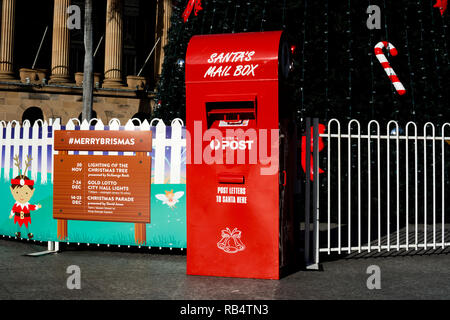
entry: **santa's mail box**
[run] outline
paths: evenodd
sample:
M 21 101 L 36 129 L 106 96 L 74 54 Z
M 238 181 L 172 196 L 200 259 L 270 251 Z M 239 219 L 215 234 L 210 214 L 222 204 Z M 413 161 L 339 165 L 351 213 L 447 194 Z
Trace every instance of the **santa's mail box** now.
M 293 108 L 282 102 L 287 95 L 284 84 L 289 70 L 289 47 L 282 32 L 269 32 L 194 36 L 189 43 L 186 56 L 186 115 L 188 163 L 187 172 L 187 273 L 193 275 L 204 275 L 276 279 L 296 265 L 298 255 L 297 251 L 298 227 L 293 209 L 294 156 L 296 140 Z

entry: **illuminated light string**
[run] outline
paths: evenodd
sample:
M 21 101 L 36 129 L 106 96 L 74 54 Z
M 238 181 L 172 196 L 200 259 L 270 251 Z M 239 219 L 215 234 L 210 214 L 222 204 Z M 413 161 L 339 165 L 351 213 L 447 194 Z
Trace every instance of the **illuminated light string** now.
M 191 34 L 193 33 L 194 23 L 190 23 L 188 24 L 184 23 L 183 25 L 185 30 L 184 34 Z
M 238 12 L 240 12 L 240 0 L 236 0 L 235 3 L 235 9 L 233 22 L 232 27 L 232 33 L 234 33 L 236 32 L 236 28 L 237 18 Z
M 446 58 L 447 62 L 447 64 L 450 64 L 449 53 L 448 55 L 447 38 L 448 40 L 447 33 L 447 28 L 448 28 L 446 20 L 443 15 L 440 14 L 440 16 L 442 24 L 442 32 L 441 37 L 443 41 L 445 53 L 444 51 L 444 57 Z M 450 14 L 448 10 L 446 14 Z
M 249 19 L 251 12 L 251 1 L 249 0 L 246 2 L 247 8 L 247 13 L 246 17 L 245 26 L 243 31 L 246 32 L 248 31 L 249 25 Z
M 420 26 L 420 41 L 419 54 L 420 66 L 422 83 L 426 84 L 427 80 L 427 77 L 425 71 L 423 52 L 424 42 L 423 44 L 424 37 L 423 16 L 423 10 L 422 10 L 420 1 L 417 1 L 416 4 L 419 17 L 418 21 Z M 426 90 L 425 91 L 426 85 L 424 85 L 422 90 L 423 94 L 422 96 L 423 98 L 424 105 L 426 105 L 429 103 L 424 103 L 427 101 Z
M 389 41 L 388 25 L 387 21 L 388 21 L 387 13 L 388 11 L 386 7 L 386 0 L 383 0 L 383 4 L 384 20 L 385 36 L 385 41 Z
M 438 87 L 437 89 L 438 93 L 438 104 L 440 107 L 440 102 L 442 98 L 441 87 L 441 78 L 440 67 L 436 51 L 437 51 L 437 45 L 435 35 L 435 26 L 434 11 L 432 2 L 430 2 L 430 7 L 432 22 L 431 31 L 430 29 L 433 46 L 434 62 L 436 70 Z
M 179 30 L 176 35 L 176 39 L 171 38 L 171 41 L 177 41 L 174 43 L 181 43 L 182 36 L 186 33 L 186 30 L 194 28 L 192 23 L 185 23 L 180 20 L 182 19 L 175 19 L 175 30 Z M 176 68 L 170 68 L 169 87 L 175 96 L 179 89 L 177 83 L 180 78 L 179 73 L 180 71 Z M 179 53 L 179 48 L 181 48 L 181 44 L 180 46 L 174 46 L 174 52 L 170 56 L 178 57 Z M 174 8 L 176 12 L 174 11 L 175 17 L 180 17 L 181 9 L 176 6 Z M 172 79 L 173 79 L 176 84 L 172 85 Z M 181 24 L 181 28 L 177 27 Z
M 222 29 L 223 33 L 225 33 L 227 32 L 229 28 L 228 23 L 228 12 L 231 5 L 232 0 L 228 0 L 227 3 L 226 7 L 225 5 L 224 16 L 223 20 Z
M 216 8 L 216 0 L 212 0 L 212 5 L 213 7 L 211 17 L 211 21 L 209 33 L 211 34 L 213 31 L 213 27 L 215 18 Z
M 282 15 L 282 19 L 281 21 L 282 25 L 282 29 L 285 30 L 286 28 L 286 0 L 283 0 Z
M 173 30 L 177 30 L 178 28 L 178 33 L 174 34 L 169 31 L 169 41 L 173 42 L 174 41 L 178 41 L 180 37 L 182 29 L 183 28 L 179 28 L 179 27 L 181 20 L 177 18 L 175 18 L 181 16 L 181 11 L 179 7 L 175 5 L 173 7 L 173 13 L 172 17 L 171 22 L 174 26 Z M 162 90 L 164 91 L 168 90 L 164 88 L 169 88 L 169 91 L 173 90 L 177 86 L 172 86 L 172 79 L 174 79 L 174 74 L 175 68 L 169 68 L 170 70 L 170 75 L 165 77 L 164 81 L 168 82 L 168 86 L 161 86 Z M 169 53 L 168 51 L 166 57 L 175 56 L 176 56 L 177 52 L 175 46 L 168 46 Z
M 385 33 L 385 41 L 389 41 L 388 18 L 388 16 L 389 10 L 386 4 L 386 0 L 383 0 L 384 23 Z M 398 117 L 399 110 L 398 105 L 398 99 L 394 92 L 396 90 L 397 90 L 395 87 L 391 89 L 391 98 L 393 102 L 394 106 L 394 111 Z M 386 50 L 388 51 L 388 56 L 390 56 L 391 55 L 390 50 Z M 395 71 L 394 74 L 395 76 Z
M 304 15 L 302 23 L 303 30 L 302 31 L 303 35 L 302 50 L 302 65 L 301 80 L 300 78 L 301 83 L 300 87 L 301 93 L 301 112 L 303 116 L 305 112 L 304 97 L 304 90 L 305 72 L 306 62 L 307 62 L 305 58 L 306 52 L 307 39 L 306 38 L 306 28 L 307 8 L 307 0 L 305 0 L 304 3 Z
M 328 114 L 330 110 L 329 86 L 329 0 L 325 0 L 325 27 L 324 33 L 325 39 L 324 41 L 325 45 L 325 51 L 324 49 L 325 57 L 325 96 L 327 104 L 326 105 L 325 116 L 328 120 Z
M 407 56 L 410 84 L 411 92 L 411 96 L 412 110 L 413 118 L 415 121 L 416 109 L 415 104 L 414 83 L 414 71 L 412 67 L 411 59 L 411 55 L 409 45 L 409 30 L 410 28 L 408 22 L 408 16 L 409 6 L 408 6 L 405 11 L 404 19 L 405 41 L 405 48 Z
M 183 69 L 171 66 L 178 62 L 176 58 L 180 58 L 180 54 L 185 52 L 185 45 L 182 43 L 185 36 L 193 33 L 195 23 L 193 21 L 185 22 L 179 18 L 183 9 L 178 5 L 172 4 L 173 12 L 171 19 L 171 27 L 169 30 L 169 43 L 176 43 L 180 45 L 170 45 L 165 48 L 167 50 L 164 61 L 165 68 L 162 69 L 167 71 L 167 65 L 171 65 L 168 69 L 167 73 L 161 79 L 165 84 L 160 86 L 162 96 L 170 97 L 171 96 L 179 96 L 182 91 L 180 91 L 179 81 L 182 77 Z M 161 101 L 165 104 L 164 106 L 167 110 L 168 116 L 174 116 L 174 109 L 177 107 L 171 105 L 171 99 L 167 99 L 166 101 Z M 203 29 L 205 19 L 205 15 L 203 13 L 201 23 L 201 33 L 203 34 L 204 30 Z M 158 102 L 156 109 L 158 109 L 162 106 L 160 102 Z M 175 57 L 173 58 L 169 60 L 169 57 Z
M 200 32 L 202 36 L 204 33 L 204 31 L 205 21 L 208 16 L 208 14 L 204 14 L 204 13 L 202 15 Z M 208 8 L 209 1 L 204 1 L 204 3 L 202 4 L 204 12 L 207 12 L 209 11 Z
M 348 26 L 347 32 L 348 38 L 348 49 L 347 49 L 349 65 L 348 80 L 348 93 L 346 98 L 348 102 L 349 114 L 350 119 L 352 116 L 352 80 L 353 62 L 354 60 L 352 56 L 352 29 L 351 25 L 352 21 L 351 16 L 351 0 L 348 0 L 348 6 L 346 14 L 347 14 Z
M 264 0 L 262 14 L 261 22 L 260 31 L 264 31 L 264 24 L 266 21 L 265 17 L 266 13 L 267 0 Z
M 371 81 L 371 92 L 370 99 L 369 103 L 371 107 L 371 115 L 373 119 L 374 117 L 375 111 L 374 100 L 374 96 L 376 93 L 375 83 L 374 70 L 374 59 L 372 51 L 372 49 L 374 46 L 373 36 L 373 32 L 370 32 L 369 37 L 369 45 L 368 56 L 370 57 L 370 61 Z M 371 1 L 369 0 L 367 5 L 371 6 Z

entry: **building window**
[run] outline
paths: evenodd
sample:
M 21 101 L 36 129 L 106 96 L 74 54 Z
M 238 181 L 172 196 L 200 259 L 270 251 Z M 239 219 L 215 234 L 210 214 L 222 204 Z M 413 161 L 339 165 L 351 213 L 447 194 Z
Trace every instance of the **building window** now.
M 16 8 L 14 52 L 14 66 L 17 72 L 21 68 L 32 68 L 35 61 L 34 68 L 46 70 L 49 74 L 51 66 L 52 42 L 53 14 L 53 0 L 27 1 L 29 0 L 17 0 L 16 4 Z M 41 50 L 37 57 L 37 53 L 42 39 L 43 39 Z M 45 30 L 48 26 L 47 32 L 44 39 Z

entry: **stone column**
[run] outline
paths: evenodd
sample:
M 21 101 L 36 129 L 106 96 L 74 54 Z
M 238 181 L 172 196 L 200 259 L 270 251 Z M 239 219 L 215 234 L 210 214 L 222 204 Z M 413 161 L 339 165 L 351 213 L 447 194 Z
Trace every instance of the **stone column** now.
M 106 24 L 105 41 L 105 65 L 103 87 L 110 88 L 116 88 L 123 87 L 122 78 L 122 54 L 123 32 L 123 19 L 122 21 L 123 5 L 122 0 L 107 0 Z
M 70 33 L 67 24 L 68 16 L 67 9 L 70 5 L 70 0 L 54 0 L 53 36 L 52 43 L 52 58 L 51 75 L 49 83 L 70 83 L 69 68 L 70 40 Z
M 172 0 L 158 0 L 157 5 L 156 26 L 156 30 L 155 41 L 157 41 L 160 37 L 160 41 L 155 49 L 155 76 L 159 76 L 161 74 L 163 61 L 164 61 L 164 47 L 168 42 L 168 32 L 170 25 L 170 20 L 172 12 Z
M 0 55 L 0 80 L 14 80 L 13 61 L 14 30 L 15 6 L 16 0 L 3 0 L 2 6 L 1 25 L 1 32 Z

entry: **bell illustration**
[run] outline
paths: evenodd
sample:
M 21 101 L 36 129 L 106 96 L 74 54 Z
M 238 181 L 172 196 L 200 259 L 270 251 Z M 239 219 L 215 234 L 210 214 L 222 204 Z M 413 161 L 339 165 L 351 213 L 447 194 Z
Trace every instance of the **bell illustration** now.
M 217 247 L 227 253 L 234 253 L 245 250 L 245 246 L 240 239 L 241 237 L 241 231 L 240 231 L 236 228 L 235 228 L 231 231 L 227 226 L 227 228 L 221 231 L 221 233 L 222 239 L 217 243 Z

